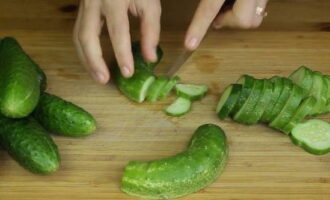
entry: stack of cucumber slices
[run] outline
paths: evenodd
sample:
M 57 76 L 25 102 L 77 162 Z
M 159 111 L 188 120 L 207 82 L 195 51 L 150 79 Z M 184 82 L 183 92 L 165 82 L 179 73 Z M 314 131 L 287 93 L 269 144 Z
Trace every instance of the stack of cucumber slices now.
M 314 154 L 324 154 L 330 152 L 330 126 L 327 122 L 321 123 L 323 126 L 315 126 L 320 120 L 309 121 L 306 123 L 301 123 L 306 116 L 313 116 L 329 112 L 330 92 L 330 80 L 329 76 L 311 70 L 306 67 L 301 67 L 291 74 L 289 78 L 275 76 L 269 79 L 257 79 L 248 75 L 241 76 L 237 82 L 228 86 L 223 93 L 217 106 L 216 113 L 220 119 L 224 119 L 230 117 L 237 122 L 250 125 L 260 122 L 266 123 L 271 127 L 291 136 L 295 144 L 299 145 L 307 151 Z M 319 131 L 301 131 L 305 126 L 322 127 Z M 310 142 L 296 142 L 304 139 Z M 327 124 L 328 128 L 324 128 L 324 123 Z M 321 143 L 322 148 L 319 148 Z

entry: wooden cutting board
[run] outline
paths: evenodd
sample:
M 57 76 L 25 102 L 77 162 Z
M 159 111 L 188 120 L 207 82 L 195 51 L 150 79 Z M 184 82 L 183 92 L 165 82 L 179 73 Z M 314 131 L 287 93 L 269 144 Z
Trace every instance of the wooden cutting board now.
M 281 19 L 269 16 L 264 27 L 255 31 L 223 31 L 210 33 L 199 48 L 178 73 L 184 83 L 208 84 L 211 92 L 202 100 L 194 103 L 190 113 L 180 118 L 167 117 L 162 111 L 174 98 L 152 104 L 148 103 L 136 104 L 123 97 L 112 84 L 102 86 L 92 82 L 80 64 L 71 41 L 71 29 L 75 14 L 67 11 L 76 10 L 69 5 L 75 1 L 35 1 L 25 1 L 20 6 L 17 1 L 5 0 L 0 13 L 0 37 L 7 35 L 15 36 L 23 45 L 25 49 L 45 71 L 49 80 L 48 91 L 80 105 L 94 115 L 98 123 L 98 129 L 95 134 L 84 138 L 72 138 L 53 136 L 60 150 L 62 161 L 60 169 L 52 175 L 46 176 L 35 175 L 25 170 L 9 157 L 5 151 L 0 150 L 0 200 L 32 200 L 133 199 L 120 191 L 120 181 L 124 167 L 131 160 L 149 160 L 174 155 L 185 148 L 194 130 L 200 125 L 206 123 L 214 123 L 220 125 L 225 131 L 228 137 L 230 148 L 229 162 L 224 172 L 216 182 L 201 191 L 183 198 L 188 200 L 256 200 L 330 200 L 330 155 L 314 156 L 293 145 L 288 137 L 263 125 L 245 126 L 229 121 L 220 121 L 216 116 L 214 110 L 220 94 L 227 85 L 234 82 L 242 74 L 248 74 L 261 78 L 270 77 L 274 75 L 287 76 L 300 65 L 306 65 L 315 70 L 330 74 L 330 36 L 329 32 L 330 14 L 330 3 L 326 1 L 274 1 L 268 9 Z M 168 66 L 178 54 L 183 34 L 183 30 L 173 30 L 169 29 L 162 32 L 161 43 L 166 55 L 158 69 L 160 73 L 165 71 Z M 287 19 L 295 12 L 305 11 L 307 16 L 291 17 L 294 22 L 284 21 L 286 15 Z M 33 14 L 33 10 L 40 15 L 13 15 L 14 10 Z M 330 114 L 319 117 L 330 122 Z M 287 6 L 298 5 L 290 12 Z M 277 29 L 283 20 L 283 29 Z

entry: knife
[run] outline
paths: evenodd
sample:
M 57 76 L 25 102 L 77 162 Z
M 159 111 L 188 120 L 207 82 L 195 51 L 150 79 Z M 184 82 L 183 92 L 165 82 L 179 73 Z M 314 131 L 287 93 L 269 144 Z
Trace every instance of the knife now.
M 170 77 L 172 77 L 188 59 L 194 51 L 189 50 L 185 49 L 181 52 L 181 53 L 176 59 L 168 71 L 167 74 Z

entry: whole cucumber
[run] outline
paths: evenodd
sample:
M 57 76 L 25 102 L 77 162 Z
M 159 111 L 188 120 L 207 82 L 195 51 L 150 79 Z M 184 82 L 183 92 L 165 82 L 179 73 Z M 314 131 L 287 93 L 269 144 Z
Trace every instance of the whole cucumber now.
M 228 147 L 225 134 L 221 128 L 216 125 L 210 124 L 206 124 L 199 127 L 195 132 L 192 137 L 188 147 L 186 150 L 172 157 L 146 162 L 131 161 L 126 167 L 122 181 L 121 189 L 128 194 L 144 198 L 157 199 L 166 199 L 180 197 L 197 191 L 205 187 L 216 180 L 225 167 L 228 154 Z
M 3 148 L 21 165 L 32 172 L 42 174 L 47 174 L 51 173 L 55 171 L 59 168 L 60 162 L 60 158 L 56 144 L 54 143 L 52 139 L 42 127 L 32 118 L 15 119 L 11 119 L 1 116 L 0 117 L 0 143 Z
M 15 39 L 7 37 L 2 39 L 0 47 L 0 111 L 4 116 L 12 118 L 20 118 L 25 117 L 31 113 L 39 101 L 40 90 L 46 88 L 46 76 L 42 71 L 23 50 Z
M 96 129 L 96 122 L 92 115 L 76 105 L 75 105 L 56 96 L 48 93 L 43 93 L 40 97 L 39 103 L 33 113 L 34 118 L 47 130 L 53 133 L 66 136 L 74 136 L 72 137 L 84 136 L 92 134 Z

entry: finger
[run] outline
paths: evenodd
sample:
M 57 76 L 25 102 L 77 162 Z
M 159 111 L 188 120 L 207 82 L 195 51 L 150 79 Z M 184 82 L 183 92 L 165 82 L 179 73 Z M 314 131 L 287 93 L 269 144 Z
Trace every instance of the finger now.
M 95 81 L 100 82 L 98 83 L 104 84 L 108 82 L 110 77 L 108 68 L 103 58 L 101 46 L 99 38 L 102 26 L 101 13 L 101 1 L 92 1 L 94 2 L 84 6 L 84 11 L 82 15 L 80 28 L 79 30 L 78 37 L 83 53 L 85 57 L 85 64 L 87 69 Z
M 245 29 L 254 28 L 254 22 L 256 15 L 257 0 L 248 0 L 250 1 L 242 0 L 237 0 L 234 5 L 232 9 L 218 15 L 214 21 L 213 26 L 218 29 L 219 28 L 224 27 L 237 28 L 241 28 Z
M 151 4 L 152 2 L 152 8 L 151 8 L 144 6 L 140 16 L 141 22 L 141 39 L 142 51 L 145 59 L 149 61 L 154 62 L 157 60 L 157 56 L 156 49 L 159 41 L 160 29 L 160 28 L 161 6 L 159 1 L 150 0 L 153 2 L 146 1 L 146 2 Z M 149 9 L 144 9 L 147 8 Z
M 185 47 L 190 50 L 192 50 L 196 49 L 199 44 L 207 31 L 210 25 L 216 16 L 224 2 L 224 0 L 201 0 L 195 13 L 192 21 L 188 29 L 185 39 Z
M 132 53 L 131 48 L 131 42 L 129 29 L 128 10 L 128 5 L 125 3 L 120 3 L 116 1 L 106 1 L 107 3 L 104 13 L 106 19 L 108 30 L 114 51 L 117 61 L 119 67 L 122 73 L 125 77 L 129 77 L 133 75 L 134 71 L 134 66 Z M 110 4 L 115 2 L 116 6 Z
M 258 10 L 259 9 L 261 9 L 261 13 L 255 15 L 254 24 L 253 26 L 255 27 L 259 27 L 261 24 L 265 16 L 265 11 L 268 1 L 269 0 L 258 0 L 257 3 Z

